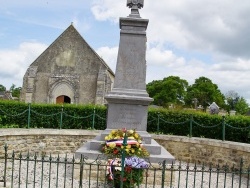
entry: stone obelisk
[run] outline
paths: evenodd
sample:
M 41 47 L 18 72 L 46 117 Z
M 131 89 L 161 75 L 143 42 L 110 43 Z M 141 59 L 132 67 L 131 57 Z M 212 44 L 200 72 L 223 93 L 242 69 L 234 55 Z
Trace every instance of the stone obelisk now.
M 174 157 L 155 141 L 147 131 L 147 123 L 148 105 L 154 99 L 150 98 L 146 90 L 146 31 L 149 20 L 140 18 L 139 9 L 144 6 L 144 0 L 127 0 L 127 5 L 131 10 L 131 14 L 125 18 L 120 18 L 120 40 L 114 84 L 113 88 L 109 94 L 105 97 L 108 103 L 107 129 L 105 130 L 93 140 L 87 143 L 76 152 L 76 156 L 82 154 L 90 158 L 95 159 L 100 152 L 101 147 L 100 143 L 104 141 L 104 137 L 113 129 L 118 129 L 123 128 L 130 129 L 134 129 L 143 137 L 144 145 L 150 153 L 150 162 L 156 163 L 165 160 L 169 163 L 174 162 Z
M 138 9 L 143 7 L 143 0 L 128 0 L 127 4 L 131 9 L 131 14 L 126 18 L 120 18 L 120 41 L 115 75 L 114 86 L 110 93 L 105 97 L 108 103 L 108 110 L 107 129 L 112 129 L 125 127 L 128 129 L 135 129 L 138 131 L 146 131 L 147 119 L 147 109 L 149 104 L 152 100 L 146 91 L 146 31 L 149 20 L 140 18 L 140 15 Z

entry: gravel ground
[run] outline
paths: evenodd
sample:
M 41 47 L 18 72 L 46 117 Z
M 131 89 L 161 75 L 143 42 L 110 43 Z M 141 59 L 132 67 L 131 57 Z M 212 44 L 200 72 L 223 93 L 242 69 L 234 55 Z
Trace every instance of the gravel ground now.
M 57 187 L 74 188 L 79 188 L 79 180 L 75 178 L 72 174 L 73 168 L 72 164 L 64 164 L 64 158 L 59 159 L 62 163 L 61 162 L 59 166 L 55 163 L 45 163 L 37 162 L 36 164 L 32 161 L 27 162 L 26 160 L 22 161 L 20 167 L 20 161 L 18 160 L 15 161 L 13 173 L 13 188 L 18 187 L 20 181 L 20 188 L 43 187 L 47 188 L 49 187 L 53 188 Z M 178 165 L 178 160 L 173 168 L 179 170 L 174 173 L 174 180 L 172 186 L 172 188 L 178 187 L 182 188 L 201 187 L 208 188 L 206 187 L 229 188 L 237 187 L 245 188 L 250 187 L 250 180 L 245 177 L 240 177 L 236 174 L 232 176 L 232 173 L 211 173 L 207 172 L 203 173 L 198 170 L 202 168 L 197 166 L 196 172 L 191 172 L 195 169 L 193 164 L 189 164 L 189 170 L 187 174 L 186 166 L 187 164 Z M 84 179 L 82 183 L 82 188 L 102 188 L 106 187 L 103 182 L 97 182 L 97 180 L 89 180 Z M 12 165 L 9 160 L 7 170 L 7 178 L 8 186 L 11 187 Z M 4 166 L 4 161 L 0 159 L 0 183 L 0 187 L 4 185 L 1 180 L 3 180 Z M 160 185 L 141 185 L 140 187 L 156 188 L 161 187 Z M 72 155 L 67 156 L 68 161 L 71 161 Z M 56 157 L 51 160 L 56 162 L 57 158 Z M 155 177 L 160 178 L 159 174 L 156 174 Z M 213 172 L 216 172 L 216 169 L 212 169 Z M 29 168 L 27 173 L 27 165 Z M 19 174 L 19 169 L 22 171 Z M 149 178 L 153 176 L 155 175 L 150 175 Z M 86 175 L 83 176 L 87 179 Z M 204 169 L 208 171 L 208 168 Z M 166 188 L 171 186 L 165 186 Z M 35 171 L 34 166 L 36 166 Z M 158 172 L 161 174 L 161 171 Z

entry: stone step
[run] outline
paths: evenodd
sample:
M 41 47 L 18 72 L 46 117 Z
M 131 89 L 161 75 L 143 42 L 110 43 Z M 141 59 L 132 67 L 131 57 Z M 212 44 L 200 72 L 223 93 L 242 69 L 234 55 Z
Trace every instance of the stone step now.
M 175 161 L 175 158 L 164 148 L 155 141 L 148 132 L 144 131 L 137 131 L 137 132 L 143 139 L 143 144 L 145 148 L 149 151 L 150 155 L 148 159 L 151 163 L 156 163 L 163 162 L 165 159 L 167 163 L 171 163 Z M 92 140 L 86 143 L 77 150 L 75 154 L 76 158 L 80 158 L 82 154 L 83 155 L 89 159 L 96 160 L 97 158 L 101 159 L 99 158 L 107 159 L 107 156 L 102 153 L 101 152 L 102 144 L 106 143 L 104 138 L 110 133 L 111 129 L 106 129 Z
M 103 144 L 105 143 L 103 135 L 104 135 L 106 134 L 103 134 L 96 136 L 94 139 L 89 142 L 89 149 L 92 150 L 96 150 L 101 151 L 102 147 Z M 145 143 L 145 144 L 142 145 L 147 149 L 150 154 L 154 154 L 154 155 L 158 154 L 162 154 L 159 152 L 161 152 L 161 148 L 160 146 L 155 140 L 151 139 L 150 144 Z
M 154 140 L 152 138 L 152 144 L 153 142 L 156 146 L 158 151 L 156 152 L 161 154 L 150 153 L 150 155 L 148 159 L 150 162 L 151 163 L 156 163 L 163 162 L 165 159 L 167 164 L 170 164 L 175 161 L 175 159 L 166 149 L 161 146 Z M 99 159 L 97 160 L 103 159 L 103 160 L 107 159 L 107 156 L 100 152 L 100 150 L 98 150 L 90 149 L 90 143 L 92 142 L 87 142 L 76 151 L 75 156 L 77 158 L 81 158 L 81 155 L 84 155 L 86 158 L 94 160 Z M 158 146 L 156 145 L 158 144 Z
M 161 153 L 161 146 L 153 139 L 152 138 L 151 144 L 145 144 L 143 145 L 147 150 L 150 154 L 156 155 L 160 155 Z

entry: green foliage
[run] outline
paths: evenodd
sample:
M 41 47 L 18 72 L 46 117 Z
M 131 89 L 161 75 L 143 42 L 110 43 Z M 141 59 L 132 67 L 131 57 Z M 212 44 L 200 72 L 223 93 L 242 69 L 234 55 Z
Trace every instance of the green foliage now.
M 69 105 L 58 105 L 36 104 L 31 104 L 30 117 L 30 128 L 50 128 L 59 129 L 60 127 L 64 129 L 85 129 L 92 128 L 102 130 L 106 128 L 106 108 L 102 106 L 84 105 L 86 106 L 80 105 L 77 106 L 68 104 Z M 0 101 L 0 116 L 2 120 L 0 122 L 1 123 L 0 127 L 4 127 L 14 125 L 19 125 L 20 128 L 28 128 L 28 123 L 29 105 L 25 103 L 10 101 Z M 95 109 L 95 116 L 94 113 L 94 107 Z
M 11 93 L 12 91 L 12 96 L 15 97 L 19 98 L 20 97 L 20 93 L 22 88 L 20 87 L 16 87 L 13 83 L 11 87 L 10 88 Z
M 6 91 L 6 87 L 0 84 L 0 91 Z
M 170 134 L 183 136 L 202 137 L 222 140 L 223 136 L 222 132 L 224 123 L 225 127 L 225 139 L 227 140 L 246 143 L 250 143 L 250 117 L 246 116 L 226 116 L 224 121 L 223 116 L 215 115 L 211 115 L 206 113 L 189 110 L 167 110 L 163 108 L 151 109 L 150 107 L 148 114 L 148 120 L 147 131 L 153 133 Z M 31 104 L 30 119 L 30 128 L 78 129 L 91 129 L 102 130 L 106 129 L 106 107 L 102 106 L 86 105 L 74 105 L 70 104 L 64 105 Z M 28 119 L 29 105 L 24 103 L 13 101 L 0 101 L 0 128 L 5 128 L 10 127 L 28 128 Z M 192 116 L 193 119 L 192 124 L 190 120 Z M 192 126 L 192 133 L 190 130 L 191 124 Z
M 237 92 L 236 92 L 232 90 L 231 90 L 227 92 L 225 97 L 227 105 L 227 109 L 228 111 L 233 110 L 235 110 L 235 105 L 239 99 L 240 97 Z
M 238 142 L 249 143 L 250 143 L 250 118 L 245 116 L 240 116 L 241 115 L 237 116 L 231 116 L 227 118 L 226 119 L 226 124 L 230 126 L 226 126 L 226 140 L 230 140 Z M 244 128 L 246 129 L 241 129 Z
M 186 89 L 188 86 L 188 82 L 176 76 L 170 76 L 161 80 L 153 81 L 147 84 L 147 93 L 148 91 L 150 97 L 154 98 L 153 104 L 160 106 L 167 106 L 171 104 L 179 105 L 183 105 L 183 101 L 186 94 Z
M 245 99 L 242 97 L 241 96 L 235 105 L 235 109 L 237 112 L 237 114 L 245 115 L 248 111 L 249 110 L 249 106 Z
M 124 169 L 123 180 L 121 177 L 121 171 L 119 170 L 114 170 L 113 174 L 114 178 L 114 180 L 110 180 L 108 179 L 109 184 L 114 185 L 115 188 L 120 188 L 120 182 L 123 181 L 123 188 L 135 188 L 140 186 L 143 180 L 144 173 L 145 169 L 140 169 L 132 168 L 128 166 L 127 165 Z
M 242 97 L 240 97 L 238 93 L 232 90 L 230 91 L 228 91 L 226 95 L 227 109 L 226 107 L 227 111 L 234 110 L 238 111 L 237 112 L 237 114 L 245 115 L 248 111 L 249 109 L 249 105 L 246 100 Z
M 218 88 L 219 87 L 215 84 L 213 84 L 211 80 L 205 77 L 201 77 L 197 79 L 196 79 L 194 84 L 188 87 L 187 90 L 187 94 L 185 100 L 185 104 L 188 106 L 192 106 L 193 104 L 193 100 L 196 99 L 198 100 L 198 104 L 203 106 L 205 108 L 214 102 L 219 106 L 222 108 L 224 108 L 225 107 L 224 96 Z
M 242 116 L 226 116 L 224 121 L 223 116 L 216 115 L 212 115 L 205 113 L 193 111 L 187 111 L 159 109 L 149 109 L 147 131 L 157 133 L 159 132 L 167 135 L 170 134 L 182 136 L 202 137 L 221 140 L 223 139 L 223 121 L 225 124 L 225 139 L 231 141 L 241 142 L 246 143 L 250 143 L 250 136 L 249 138 L 250 130 L 250 117 Z M 192 134 L 190 131 L 191 124 L 192 126 Z M 192 124 L 191 123 L 191 118 L 193 118 Z M 157 125 L 159 121 L 159 126 Z

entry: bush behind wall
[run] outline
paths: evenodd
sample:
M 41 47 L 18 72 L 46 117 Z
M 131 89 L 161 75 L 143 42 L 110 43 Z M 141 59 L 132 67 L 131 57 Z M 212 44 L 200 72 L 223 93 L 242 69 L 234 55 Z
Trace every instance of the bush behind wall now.
M 60 129 L 58 128 L 67 129 L 89 129 L 93 128 L 99 130 L 104 130 L 106 127 L 106 117 L 107 111 L 105 106 L 83 105 L 72 105 L 33 104 L 30 105 L 30 119 L 28 119 L 29 109 L 29 104 L 10 101 L 0 101 L 0 127 L 11 127 L 28 128 L 28 121 L 30 121 L 29 128 L 49 128 Z M 223 140 L 223 122 L 225 126 L 225 140 L 247 143 L 250 143 L 250 117 L 242 116 L 226 116 L 225 119 L 221 116 L 208 114 L 194 111 L 176 110 L 170 110 L 160 108 L 155 109 L 149 109 L 147 131 L 150 132 L 157 132 L 163 134 L 170 134 L 183 136 L 202 137 Z M 191 126 L 190 123 L 191 117 L 193 120 Z M 190 126 L 192 128 L 192 132 L 190 132 Z

